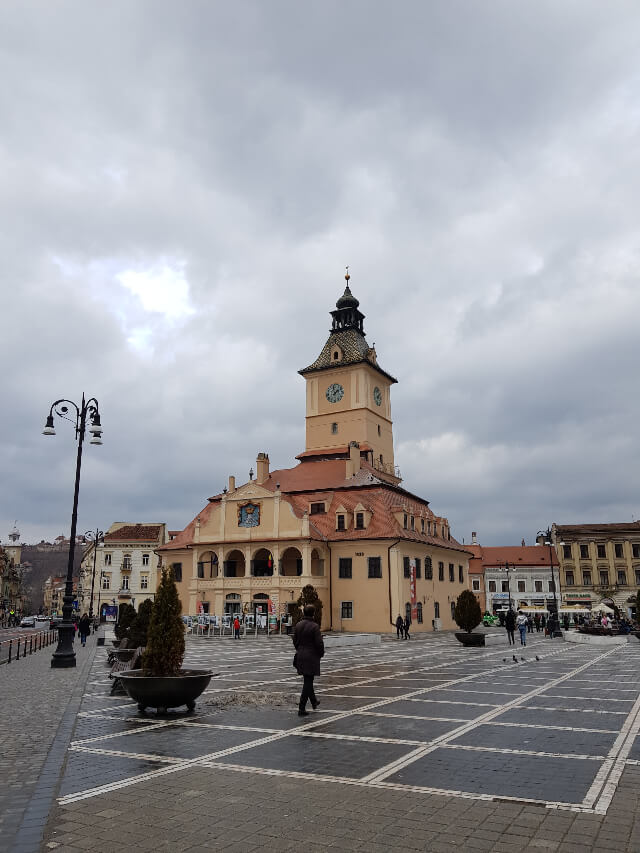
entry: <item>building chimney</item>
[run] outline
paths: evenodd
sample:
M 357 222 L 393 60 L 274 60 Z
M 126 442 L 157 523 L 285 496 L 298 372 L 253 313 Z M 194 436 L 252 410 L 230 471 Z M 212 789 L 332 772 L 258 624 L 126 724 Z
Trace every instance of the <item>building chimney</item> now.
M 473 545 L 477 545 L 477 535 L 476 531 L 472 531 L 472 539 L 471 544 Z
M 236 486 L 235 485 L 235 476 L 231 475 L 229 477 L 229 487 L 228 485 L 229 492 L 231 492 L 235 491 Z
M 360 450 L 359 443 L 352 440 L 349 444 L 349 458 L 346 467 L 346 480 L 356 475 L 360 469 Z
M 269 477 L 269 458 L 268 454 L 264 452 L 260 452 L 257 457 L 256 464 L 256 480 L 258 484 L 264 483 Z

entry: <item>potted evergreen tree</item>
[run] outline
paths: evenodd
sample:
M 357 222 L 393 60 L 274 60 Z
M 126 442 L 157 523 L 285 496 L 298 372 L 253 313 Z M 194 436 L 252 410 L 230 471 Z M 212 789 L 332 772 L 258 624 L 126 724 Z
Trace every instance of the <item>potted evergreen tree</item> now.
M 156 708 L 159 713 L 166 713 L 167 709 L 186 705 L 191 712 L 195 707 L 195 700 L 207 687 L 213 675 L 212 671 L 182 669 L 185 648 L 184 625 L 181 615 L 181 605 L 172 569 L 162 571 L 162 578 L 152 607 L 147 636 L 146 650 L 143 656 L 141 669 L 121 672 L 118 677 L 129 696 L 138 703 L 139 710 L 143 712 L 149 707 Z
M 455 623 L 463 630 L 455 634 L 457 640 L 466 646 L 484 646 L 485 642 L 485 636 L 483 632 L 476 633 L 472 633 L 482 620 L 482 615 L 480 606 L 476 598 L 470 590 L 464 590 L 457 598 L 454 614 Z

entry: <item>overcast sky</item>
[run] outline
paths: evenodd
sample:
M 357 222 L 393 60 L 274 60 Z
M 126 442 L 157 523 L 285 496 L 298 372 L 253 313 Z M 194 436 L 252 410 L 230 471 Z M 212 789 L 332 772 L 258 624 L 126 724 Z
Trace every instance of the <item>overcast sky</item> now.
M 212 2 L 8 0 L 0 8 L 0 276 L 1 300 L 0 540 L 5 541 L 15 518 L 26 542 L 69 532 L 76 450 L 72 426 L 58 420 L 55 439 L 40 435 L 50 405 L 57 397 L 97 396 L 105 429 L 103 447 L 84 446 L 78 531 L 122 521 L 162 521 L 181 529 L 233 473 L 243 483 L 258 451 L 269 451 L 272 467 L 289 467 L 304 448 L 305 383 L 296 371 L 315 360 L 329 333 L 329 312 L 342 292 L 346 264 L 381 366 L 400 380 L 391 392 L 396 454 L 406 488 L 428 499 L 460 541 L 476 530 L 483 545 L 517 544 L 551 523 L 626 521 L 639 516 L 638 368 L 640 297 L 640 9 L 637 3 L 595 0 L 388 2 Z

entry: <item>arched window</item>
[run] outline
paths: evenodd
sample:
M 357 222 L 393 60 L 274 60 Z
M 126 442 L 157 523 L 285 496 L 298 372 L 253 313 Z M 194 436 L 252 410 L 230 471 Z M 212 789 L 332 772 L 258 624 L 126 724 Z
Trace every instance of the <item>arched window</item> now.
M 440 617 L 440 607 L 439 602 L 434 602 L 434 615 L 435 619 Z
M 417 622 L 419 623 L 423 623 L 423 607 L 421 602 L 417 602 Z

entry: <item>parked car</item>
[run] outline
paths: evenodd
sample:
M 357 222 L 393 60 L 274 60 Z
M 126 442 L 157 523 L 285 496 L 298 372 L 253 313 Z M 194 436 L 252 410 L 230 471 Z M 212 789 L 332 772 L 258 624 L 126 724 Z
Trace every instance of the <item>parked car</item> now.
M 26 616 L 21 619 L 20 627 L 35 627 L 35 616 Z
M 50 621 L 48 616 L 42 615 L 37 615 L 35 618 L 36 626 L 41 626 Z
M 49 625 L 50 629 L 56 629 L 62 622 L 63 621 L 62 617 L 54 616 L 50 618 Z

